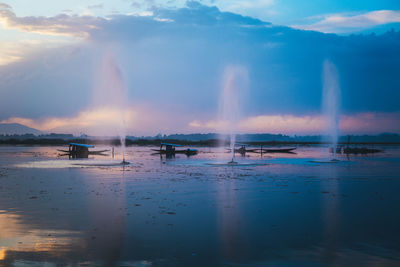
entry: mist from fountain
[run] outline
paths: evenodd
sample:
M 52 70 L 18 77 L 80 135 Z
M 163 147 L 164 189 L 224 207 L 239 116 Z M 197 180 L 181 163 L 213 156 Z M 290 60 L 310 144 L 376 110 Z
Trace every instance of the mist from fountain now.
M 324 118 L 326 123 L 325 126 L 326 135 L 329 137 L 328 141 L 332 146 L 333 150 L 334 160 L 336 157 L 336 152 L 338 143 L 339 131 L 339 118 L 340 102 L 341 92 L 338 80 L 339 80 L 338 73 L 336 68 L 334 64 L 329 60 L 325 60 L 323 64 L 323 98 L 322 102 Z
M 244 93 L 248 85 L 248 73 L 246 68 L 242 66 L 227 66 L 225 69 L 222 88 L 220 98 L 220 118 L 223 123 L 222 129 L 222 133 L 230 136 L 231 163 L 234 164 L 235 154 L 235 146 L 237 127 L 240 119 L 241 109 L 241 100 L 243 99 Z
M 125 159 L 126 155 L 126 122 L 127 100 L 127 89 L 124 80 L 122 69 L 116 61 L 114 56 L 109 50 L 104 55 L 102 63 L 101 76 L 99 80 L 99 84 L 96 91 L 96 104 L 117 111 L 118 118 L 115 118 L 116 125 L 111 127 L 116 127 L 116 133 L 118 134 L 120 141 L 123 159 L 122 164 L 126 164 L 127 163 Z

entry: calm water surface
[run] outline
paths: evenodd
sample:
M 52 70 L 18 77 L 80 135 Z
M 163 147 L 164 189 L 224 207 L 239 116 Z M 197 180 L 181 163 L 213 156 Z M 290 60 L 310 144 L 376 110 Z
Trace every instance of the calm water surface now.
M 199 148 L 200 154 L 190 158 L 182 155 L 169 159 L 151 154 L 150 147 L 129 147 L 127 158 L 132 164 L 126 167 L 90 166 L 74 165 L 80 163 L 118 162 L 121 158 L 118 150 L 115 159 L 99 156 L 84 160 L 70 160 L 59 156 L 56 150 L 61 147 L 6 147 L 0 147 L 0 266 L 129 266 L 351 266 L 400 266 L 400 147 L 384 147 L 385 152 L 372 156 L 340 157 L 341 163 L 331 164 L 310 162 L 328 158 L 327 147 L 297 147 L 297 154 L 283 154 L 253 155 L 237 158 L 242 166 L 212 166 L 208 163 L 223 163 L 229 161 L 229 155 L 216 148 Z

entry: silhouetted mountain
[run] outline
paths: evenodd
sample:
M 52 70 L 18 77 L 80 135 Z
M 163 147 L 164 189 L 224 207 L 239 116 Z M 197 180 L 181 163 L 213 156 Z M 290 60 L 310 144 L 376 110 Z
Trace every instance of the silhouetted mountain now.
M 28 134 L 39 135 L 44 133 L 36 129 L 25 126 L 21 124 L 15 123 L 0 123 L 0 135 L 23 135 Z

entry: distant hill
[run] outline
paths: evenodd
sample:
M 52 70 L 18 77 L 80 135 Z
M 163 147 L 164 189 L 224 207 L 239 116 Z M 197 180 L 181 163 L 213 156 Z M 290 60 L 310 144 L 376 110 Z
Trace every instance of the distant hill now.
M 19 135 L 30 134 L 39 135 L 44 133 L 36 129 L 25 126 L 21 124 L 15 123 L 0 123 L 0 135 Z
M 236 134 L 236 142 L 299 142 L 303 143 L 312 142 L 322 142 L 328 140 L 327 136 L 318 135 L 292 136 L 281 134 L 275 134 L 262 133 L 258 134 Z M 138 137 L 132 136 L 127 136 L 127 139 L 135 141 L 136 140 L 174 140 L 194 142 L 214 140 L 217 139 L 224 139 L 229 140 L 229 136 L 215 133 L 208 133 L 206 134 L 197 133 L 193 134 L 175 134 L 167 135 L 147 136 Z M 377 135 L 346 135 L 340 136 L 338 141 L 341 143 L 353 142 L 351 143 L 400 143 L 400 134 L 392 133 L 384 133 Z

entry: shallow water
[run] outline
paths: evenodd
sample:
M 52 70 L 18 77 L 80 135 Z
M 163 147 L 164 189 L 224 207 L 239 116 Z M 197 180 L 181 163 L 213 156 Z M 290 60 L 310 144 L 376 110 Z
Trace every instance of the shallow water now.
M 236 166 L 225 165 L 231 156 L 219 149 L 201 147 L 198 155 L 188 158 L 184 155 L 168 158 L 152 155 L 149 147 L 127 147 L 127 160 L 133 164 L 126 166 L 104 166 L 123 160 L 120 152 L 115 158 L 98 156 L 82 160 L 72 160 L 58 156 L 57 147 L 0 147 L 0 266 L 54 265 L 111 266 L 212 266 L 217 265 L 272 266 L 324 266 L 328 265 L 371 266 L 398 266 L 400 262 L 400 193 L 400 147 L 384 147 L 385 153 L 367 156 L 339 157 L 340 162 L 333 164 L 317 163 L 329 158 L 326 147 L 297 147 L 296 154 L 276 154 L 237 156 L 235 160 L 240 163 Z M 108 147 L 95 147 L 100 150 Z

